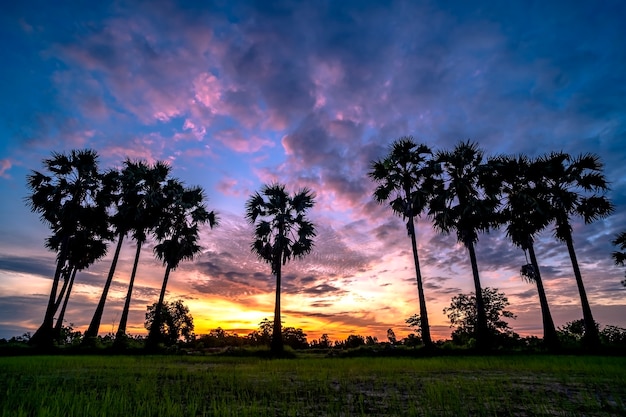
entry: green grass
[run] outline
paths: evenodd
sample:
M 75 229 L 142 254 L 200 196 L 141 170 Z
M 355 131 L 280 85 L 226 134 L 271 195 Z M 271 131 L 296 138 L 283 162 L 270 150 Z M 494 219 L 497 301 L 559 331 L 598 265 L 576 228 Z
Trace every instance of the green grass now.
M 0 358 L 0 416 L 151 416 L 353 416 L 365 415 L 388 416 L 615 416 L 626 415 L 626 357 L 566 356 L 438 357 L 432 358 L 308 358 L 269 360 L 251 357 L 179 356 L 24 356 Z

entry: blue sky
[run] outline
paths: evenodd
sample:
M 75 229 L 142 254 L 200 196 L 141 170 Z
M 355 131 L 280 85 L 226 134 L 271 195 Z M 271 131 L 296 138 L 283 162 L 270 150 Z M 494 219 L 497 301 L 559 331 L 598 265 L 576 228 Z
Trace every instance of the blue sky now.
M 594 316 L 599 323 L 626 326 L 626 293 L 619 283 L 624 271 L 611 263 L 612 238 L 626 226 L 626 92 L 625 7 L 621 1 L 561 2 L 304 1 L 114 2 L 91 3 L 26 1 L 4 6 L 0 19 L 0 193 L 0 338 L 35 330 L 42 320 L 55 258 L 42 245 L 48 231 L 24 204 L 26 175 L 53 152 L 89 147 L 99 151 L 102 168 L 117 166 L 127 157 L 169 161 L 176 177 L 207 190 L 209 208 L 219 212 L 223 220 L 219 229 L 202 231 L 203 254 L 175 271 L 168 287 L 170 299 L 183 298 L 190 307 L 200 334 L 218 325 L 244 334 L 273 312 L 273 281 L 268 268 L 249 253 L 251 230 L 243 218 L 245 200 L 264 183 L 280 180 L 294 190 L 306 185 L 317 193 L 317 204 L 310 214 L 320 229 L 316 249 L 306 260 L 288 264 L 283 303 L 285 324 L 303 328 L 315 336 L 322 329 L 336 339 L 352 332 L 383 337 L 391 326 L 400 336 L 408 331 L 403 320 L 418 311 L 408 237 L 400 220 L 371 200 L 373 185 L 366 176 L 371 161 L 384 155 L 390 142 L 407 134 L 437 150 L 451 148 L 460 140 L 473 139 L 490 155 L 523 153 L 534 157 L 557 149 L 574 154 L 596 152 L 605 164 L 616 214 L 592 225 L 574 224 L 574 238 Z M 454 294 L 473 290 L 468 255 L 452 236 L 437 236 L 426 218 L 419 220 L 418 238 L 429 312 L 435 336 L 446 337 L 450 329 L 442 311 Z M 511 326 L 521 334 L 541 334 L 541 317 L 535 288 L 519 279 L 519 267 L 526 262 L 523 254 L 496 232 L 481 237 L 476 253 L 484 286 L 498 287 L 507 294 L 518 317 Z M 566 249 L 546 230 L 537 244 L 549 301 L 557 325 L 583 317 Z M 106 259 L 79 275 L 66 319 L 82 330 L 89 323 L 110 262 Z M 155 303 L 163 269 L 147 248 L 143 251 L 129 332 L 140 334 L 146 305 Z M 134 248 L 127 244 L 118 268 L 101 330 L 111 331 L 119 320 Z

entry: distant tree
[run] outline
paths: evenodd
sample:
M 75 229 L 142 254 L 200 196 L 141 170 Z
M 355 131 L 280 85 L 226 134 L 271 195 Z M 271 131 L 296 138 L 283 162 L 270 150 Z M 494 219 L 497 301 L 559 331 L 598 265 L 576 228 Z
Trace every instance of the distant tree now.
M 275 310 L 274 315 L 271 349 L 274 354 L 280 354 L 283 350 L 283 344 L 281 328 L 281 307 L 280 296 L 281 292 L 282 266 L 293 258 L 302 258 L 312 250 L 314 238 L 316 234 L 314 225 L 306 217 L 307 211 L 314 206 L 314 194 L 308 189 L 303 189 L 293 195 L 289 195 L 282 184 L 264 185 L 260 192 L 254 193 L 246 203 L 246 219 L 255 226 L 254 239 L 250 249 L 262 260 L 270 264 L 272 272 L 276 278 Z
M 175 270 L 182 260 L 192 260 L 201 249 L 198 243 L 200 225 L 208 223 L 211 228 L 217 225 L 218 221 L 217 216 L 213 211 L 208 212 L 204 204 L 204 194 L 201 187 L 186 188 L 177 180 L 169 180 L 164 189 L 166 201 L 164 214 L 155 230 L 155 235 L 159 243 L 154 248 L 154 253 L 163 263 L 166 269 L 155 313 L 155 320 L 161 320 L 160 308 L 163 302 L 168 281 L 171 270 Z M 151 349 L 157 346 L 159 337 L 158 326 L 152 326 L 146 342 L 146 348 Z
M 366 344 L 365 338 L 363 336 L 359 335 L 349 335 L 345 341 L 344 343 L 344 347 L 348 349 L 351 348 L 356 348 L 360 346 L 362 346 Z
M 332 343 L 328 335 L 329 334 L 322 334 L 322 335 L 318 340 L 314 341 L 311 343 L 311 347 L 314 347 L 322 349 L 328 349 L 332 347 Z
M 437 175 L 437 165 L 433 164 L 431 159 L 432 153 L 431 149 L 425 145 L 415 143 L 412 137 L 403 137 L 392 143 L 388 155 L 383 159 L 372 162 L 370 171 L 368 175 L 378 184 L 374 192 L 374 198 L 379 203 L 389 202 L 392 211 L 407 221 L 406 225 L 408 234 L 411 239 L 418 292 L 420 314 L 422 318 L 421 323 L 424 327 L 422 331 L 424 342 L 427 346 L 432 346 L 430 334 L 426 302 L 418 256 L 414 218 L 419 217 L 421 213 L 425 211 L 432 197 L 438 180 Z
M 626 260 L 626 231 L 618 234 L 612 242 L 614 246 L 618 246 L 621 251 L 613 251 L 612 256 L 616 265 L 625 266 Z M 626 279 L 621 281 L 622 285 L 626 287 Z
M 389 328 L 387 331 L 387 337 L 390 344 L 394 345 L 397 343 L 397 339 L 394 331 L 392 330 L 394 329 Z
M 456 232 L 458 241 L 464 245 L 469 253 L 475 290 L 476 315 L 476 331 L 475 336 L 478 348 L 487 349 L 489 336 L 485 303 L 483 299 L 475 249 L 479 234 L 498 226 L 498 220 L 494 213 L 500 202 L 498 194 L 489 190 L 496 188 L 493 183 L 492 168 L 484 159 L 483 151 L 479 149 L 477 144 L 468 141 L 458 143 L 452 151 L 441 151 L 437 153 L 436 160 L 441 165 L 443 173 L 443 181 L 430 205 L 429 214 L 433 220 L 434 227 L 442 233 Z
M 419 315 L 415 314 L 405 320 L 405 322 L 408 326 L 414 330 L 417 336 L 421 338 L 421 319 Z
M 475 339 L 477 334 L 477 326 L 478 318 L 476 306 L 475 293 L 468 294 L 459 294 L 453 297 L 449 307 L 444 308 L 443 312 L 447 315 L 450 321 L 451 327 L 455 327 L 452 336 L 453 341 L 460 344 L 467 344 L 471 339 Z M 510 303 L 504 293 L 500 292 L 495 288 L 485 287 L 482 291 L 486 314 L 488 333 L 490 339 L 505 337 L 516 336 L 504 319 L 504 318 L 513 319 L 517 317 L 511 312 L 506 309 Z
M 542 158 L 544 173 L 539 191 L 552 208 L 552 216 L 555 225 L 554 234 L 557 239 L 566 243 L 573 269 L 582 305 L 584 323 L 586 328 L 584 340 L 585 345 L 592 349 L 598 347 L 600 343 L 599 334 L 594 321 L 575 251 L 572 234 L 571 216 L 581 216 L 586 224 L 606 217 L 614 211 L 614 206 L 603 194 L 609 189 L 607 180 L 603 172 L 603 166 L 598 156 L 593 154 L 584 154 L 574 157 L 562 152 L 554 152 Z
M 379 343 L 377 337 L 369 335 L 365 337 L 365 344 L 369 346 L 373 346 Z
M 54 337 L 53 323 L 55 314 L 61 298 L 58 293 L 60 279 L 64 271 L 71 275 L 71 267 L 67 261 L 72 249 L 77 252 L 77 248 L 71 248 L 71 240 L 80 230 L 89 230 L 104 241 L 108 238 L 108 219 L 107 208 L 109 204 L 108 196 L 102 192 L 102 175 L 98 169 L 98 155 L 94 150 L 87 149 L 83 150 L 72 150 L 69 154 L 53 153 L 51 158 L 42 161 L 47 173 L 33 171 L 27 177 L 27 185 L 31 193 L 25 198 L 31 210 L 39 214 L 42 221 L 50 227 L 52 234 L 47 240 L 46 246 L 57 252 L 57 263 L 43 323 L 30 340 L 31 343 L 50 346 Z
M 194 328 L 193 319 L 188 307 L 184 305 L 183 300 L 178 300 L 172 303 L 164 302 L 161 303 L 161 308 L 155 303 L 147 307 L 144 326 L 151 333 L 158 332 L 160 336 L 160 340 L 167 346 L 175 344 L 182 337 L 186 342 L 190 342 L 194 336 L 193 332 Z M 160 314 L 158 320 L 155 314 Z M 160 327 L 154 328 L 155 323 Z
M 285 345 L 289 346 L 294 349 L 305 349 L 310 346 L 307 341 L 306 335 L 301 328 L 297 329 L 293 327 L 283 327 L 282 331 L 282 335 L 283 339 Z

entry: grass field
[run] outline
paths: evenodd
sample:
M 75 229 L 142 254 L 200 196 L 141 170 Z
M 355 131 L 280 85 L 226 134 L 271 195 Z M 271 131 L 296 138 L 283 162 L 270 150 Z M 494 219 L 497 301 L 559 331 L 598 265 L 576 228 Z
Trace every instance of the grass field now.
M 33 416 L 178 416 L 396 416 L 626 416 L 626 357 L 560 356 L 438 357 L 428 358 L 307 358 L 272 360 L 246 357 L 182 356 L 26 356 L 0 358 L 0 415 L 4 417 Z

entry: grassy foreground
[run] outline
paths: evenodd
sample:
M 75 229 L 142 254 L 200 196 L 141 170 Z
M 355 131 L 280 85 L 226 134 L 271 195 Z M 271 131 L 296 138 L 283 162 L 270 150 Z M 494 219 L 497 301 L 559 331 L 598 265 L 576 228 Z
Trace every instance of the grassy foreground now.
M 0 357 L 0 415 L 4 417 L 33 416 L 177 416 L 356 416 L 361 415 L 394 416 L 626 416 L 626 357 L 566 356 L 445 357 L 425 358 L 308 358 L 273 360 L 246 357 L 114 356 L 24 356 L 20 357 Z

